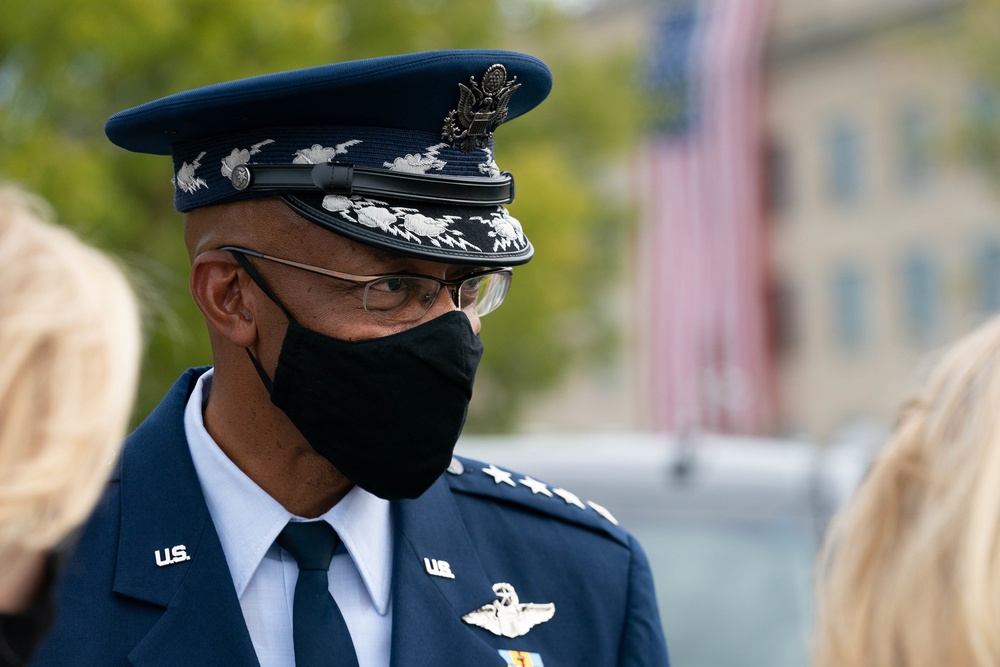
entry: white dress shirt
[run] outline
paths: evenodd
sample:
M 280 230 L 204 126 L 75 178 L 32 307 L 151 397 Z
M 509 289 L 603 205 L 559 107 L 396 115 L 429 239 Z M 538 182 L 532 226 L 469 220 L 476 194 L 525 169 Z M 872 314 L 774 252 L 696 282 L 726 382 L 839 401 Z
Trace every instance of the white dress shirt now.
M 204 427 L 203 407 L 212 383 L 212 369 L 199 378 L 185 410 L 185 430 L 193 462 L 226 558 L 243 614 L 261 667 L 294 667 L 292 624 L 293 593 L 299 570 L 294 559 L 275 544 L 275 539 L 289 520 L 298 520 L 249 478 L 226 456 Z M 389 503 L 355 486 L 337 505 L 320 517 L 334 528 L 342 540 L 329 569 L 330 591 L 345 618 L 357 652 L 360 667 L 389 667 L 391 624 L 390 603 L 392 548 L 392 526 Z

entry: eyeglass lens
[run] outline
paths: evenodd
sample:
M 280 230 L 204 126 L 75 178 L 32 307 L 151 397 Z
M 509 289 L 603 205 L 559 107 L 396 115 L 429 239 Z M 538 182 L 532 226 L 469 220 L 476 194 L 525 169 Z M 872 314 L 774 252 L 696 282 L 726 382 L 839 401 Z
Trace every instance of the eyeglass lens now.
M 393 276 L 370 283 L 365 289 L 364 306 L 366 310 L 396 321 L 412 321 L 420 318 L 429 310 L 442 288 L 442 283 L 424 277 Z M 456 305 L 465 310 L 474 310 L 480 317 L 494 310 L 502 303 L 509 287 L 511 275 L 507 271 L 468 278 L 457 287 L 458 293 Z M 454 301 L 456 286 L 447 286 Z

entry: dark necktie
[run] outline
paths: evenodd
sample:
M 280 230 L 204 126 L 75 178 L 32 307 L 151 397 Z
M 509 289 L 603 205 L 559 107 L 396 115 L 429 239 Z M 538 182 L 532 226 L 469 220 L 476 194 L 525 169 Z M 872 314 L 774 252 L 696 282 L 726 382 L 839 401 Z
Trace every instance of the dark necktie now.
M 294 592 L 293 607 L 293 637 L 296 667 L 358 667 L 358 661 L 348 628 L 341 613 L 329 591 L 328 571 L 333 554 L 339 543 L 339 538 L 331 526 L 324 521 L 310 522 L 290 522 L 282 531 L 276 540 L 278 544 L 292 555 L 299 567 L 299 573 Z

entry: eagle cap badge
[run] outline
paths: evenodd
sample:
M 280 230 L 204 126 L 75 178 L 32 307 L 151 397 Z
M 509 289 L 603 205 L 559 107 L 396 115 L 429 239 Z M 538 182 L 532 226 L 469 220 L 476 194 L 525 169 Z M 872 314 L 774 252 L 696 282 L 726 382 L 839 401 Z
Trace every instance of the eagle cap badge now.
M 539 604 L 535 603 L 521 603 L 513 586 L 508 583 L 502 582 L 493 585 L 492 590 L 498 599 L 462 617 L 465 622 L 485 629 L 498 636 L 513 638 L 525 635 L 533 627 L 551 619 L 555 611 L 554 603 Z
M 470 77 L 469 86 L 459 83 L 460 95 L 457 109 L 450 111 L 446 117 L 444 123 L 442 138 L 453 145 L 457 143 L 463 152 L 468 152 L 477 147 L 486 148 L 495 128 L 507 118 L 510 97 L 520 86 L 516 76 L 508 81 L 506 68 L 501 64 L 493 64 L 483 74 L 481 83 L 477 83 L 474 77 Z

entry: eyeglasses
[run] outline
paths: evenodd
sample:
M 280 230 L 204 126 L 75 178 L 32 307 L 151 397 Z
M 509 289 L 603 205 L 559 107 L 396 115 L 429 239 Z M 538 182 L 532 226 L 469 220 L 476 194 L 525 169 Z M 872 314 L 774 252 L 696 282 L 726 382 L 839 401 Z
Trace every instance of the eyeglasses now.
M 365 310 L 383 319 L 395 322 L 411 322 L 419 319 L 427 313 L 435 301 L 442 287 L 447 287 L 453 302 L 460 309 L 473 311 L 480 317 L 497 309 L 503 301 L 509 289 L 512 279 L 512 270 L 509 266 L 476 271 L 454 280 L 446 280 L 420 274 L 356 275 L 313 266 L 234 246 L 225 246 L 220 249 L 282 264 L 321 275 L 356 284 L 359 289 L 363 288 L 362 301 Z

